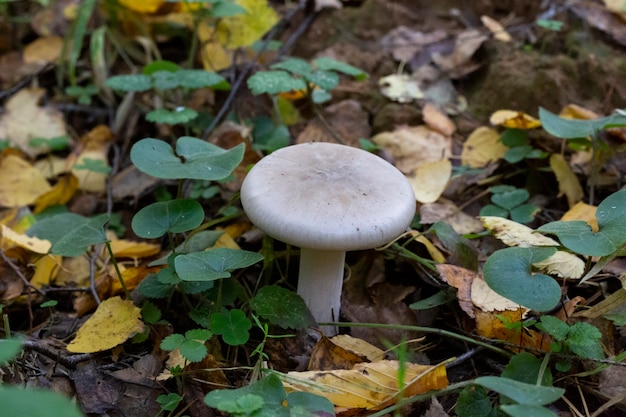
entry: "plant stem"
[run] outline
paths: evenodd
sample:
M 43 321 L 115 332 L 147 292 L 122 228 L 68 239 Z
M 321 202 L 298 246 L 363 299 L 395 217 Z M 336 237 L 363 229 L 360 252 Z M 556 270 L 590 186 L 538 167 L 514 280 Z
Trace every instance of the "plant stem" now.
M 129 292 L 126 286 L 117 262 L 112 250 L 110 243 L 110 241 L 106 241 L 105 244 L 116 273 L 117 276 L 121 286 L 125 294 L 126 299 L 130 299 L 131 297 Z

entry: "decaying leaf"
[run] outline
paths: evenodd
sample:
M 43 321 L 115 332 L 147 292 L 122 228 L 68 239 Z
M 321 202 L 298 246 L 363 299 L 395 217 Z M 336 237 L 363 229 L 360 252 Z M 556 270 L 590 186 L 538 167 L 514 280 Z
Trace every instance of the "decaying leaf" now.
M 487 216 L 482 216 L 480 219 L 485 227 L 494 233 L 497 238 L 509 246 L 518 246 L 522 247 L 539 246 L 559 246 L 558 242 L 539 233 L 535 233 L 533 229 L 513 221 L 501 217 Z M 537 268 L 561 277 L 576 279 L 582 277 L 585 269 L 585 264 L 583 260 L 571 253 L 559 250 L 555 254 L 540 262 L 533 264 Z
M 220 43 L 228 49 L 233 50 L 242 47 L 249 46 L 259 39 L 278 22 L 278 15 L 268 4 L 267 0 L 236 0 L 236 4 L 246 9 L 247 13 L 230 16 L 220 19 L 217 28 L 217 35 Z
M 452 120 L 442 111 L 435 105 L 431 103 L 426 103 L 422 109 L 424 123 L 430 128 L 446 136 L 452 136 L 456 130 L 456 126 Z
M 23 59 L 25 64 L 32 64 L 45 65 L 49 63 L 56 63 L 61 56 L 63 48 L 63 38 L 58 36 L 44 36 L 36 39 L 25 47 L 23 53 Z
M 448 55 L 443 55 L 437 52 L 433 53 L 431 56 L 434 62 L 445 72 L 452 78 L 459 78 L 476 70 L 480 67 L 480 64 L 472 61 L 472 56 L 489 37 L 477 29 L 468 29 L 456 37 L 454 49 L 452 53 Z
M 376 348 L 361 339 L 351 338 L 350 339 L 333 337 L 332 339 L 322 335 L 321 339 L 315 344 L 312 350 L 310 360 L 307 369 L 312 370 L 321 371 L 353 368 L 356 364 L 369 361 L 365 353 L 361 352 L 357 343 L 363 344 Z
M 575 104 L 568 104 L 561 109 L 559 116 L 565 118 L 587 120 L 592 120 L 601 117 L 599 114 L 590 110 Z
M 438 161 L 429 161 L 419 166 L 414 175 L 408 177 L 409 182 L 414 192 L 417 201 L 421 203 L 432 203 L 438 200 L 442 193 L 444 192 L 452 174 L 452 165 L 450 161 L 446 159 Z
M 9 154 L 0 158 L 0 176 L 3 180 L 0 184 L 0 207 L 18 207 L 32 204 L 42 195 L 50 191 L 51 187 L 42 173 L 31 165 L 25 160 L 14 154 Z
M 584 194 L 583 190 L 576 176 L 565 159 L 562 154 L 552 154 L 550 157 L 550 166 L 556 176 L 559 186 L 559 192 L 558 197 L 565 195 L 567 198 L 569 207 L 571 208 L 583 198 Z
M 80 144 L 77 148 L 67 160 L 67 166 L 78 180 L 79 184 L 79 189 L 90 192 L 104 192 L 106 181 L 110 167 L 108 161 L 108 151 L 113 140 L 114 136 L 110 129 L 104 125 L 99 125 L 94 128 L 81 137 Z
M 357 364 L 352 370 L 289 372 L 283 382 L 287 389 L 312 393 L 327 398 L 337 407 L 344 409 L 355 409 L 378 410 L 394 403 L 404 396 L 408 397 L 434 390 L 445 388 L 448 384 L 445 363 L 433 366 L 404 363 L 405 369 L 405 389 L 401 391 L 399 387 L 398 375 L 399 361 L 387 360 L 377 362 Z
M 508 149 L 500 140 L 500 134 L 494 129 L 483 126 L 474 130 L 464 142 L 461 157 L 462 164 L 474 168 L 480 168 L 484 167 L 491 162 L 495 162 L 503 158 Z
M 509 310 L 495 313 L 476 310 L 476 330 L 481 336 L 492 339 L 496 339 L 506 341 L 521 348 L 529 348 L 539 350 L 548 351 L 550 339 L 544 335 L 532 329 L 523 328 L 523 318 L 526 310 L 521 308 L 513 311 Z
M 380 78 L 378 83 L 382 94 L 389 99 L 402 103 L 409 103 L 423 98 L 425 94 L 421 91 L 419 80 L 413 76 L 405 74 L 393 74 Z
M 155 255 L 159 253 L 161 249 L 161 245 L 144 242 L 139 242 L 127 240 L 112 240 L 110 243 L 111 249 L 116 258 L 130 258 L 135 260 Z
M 493 125 L 499 125 L 507 128 L 526 129 L 532 129 L 541 126 L 541 122 L 537 119 L 523 112 L 512 110 L 499 110 L 490 115 L 490 123 Z
M 420 223 L 425 224 L 433 224 L 439 221 L 447 223 L 459 234 L 476 233 L 484 229 L 480 221 L 474 217 L 467 214 L 462 211 L 452 202 L 441 197 L 438 202 L 429 204 L 424 204 L 419 208 L 420 216 Z
M 486 15 L 481 16 L 481 21 L 485 27 L 491 31 L 495 39 L 502 42 L 511 42 L 512 38 L 508 32 L 504 28 L 501 23 L 494 19 Z
M 68 351 L 76 353 L 91 353 L 103 351 L 114 347 L 124 342 L 137 333 L 143 331 L 144 325 L 140 318 L 141 316 L 141 309 L 135 306 L 131 300 L 123 300 L 119 297 L 113 297 L 102 302 L 98 307 L 94 314 L 88 319 L 78 331 L 75 338 L 67 347 Z
M 31 146 L 30 141 L 35 138 L 49 139 L 68 135 L 63 116 L 61 112 L 51 105 L 39 105 L 41 100 L 45 93 L 45 89 L 35 88 L 21 90 L 11 97 L 6 103 L 4 114 L 0 118 L 0 137 L 7 139 L 15 146 L 31 156 L 35 156 L 50 151 L 44 146 Z

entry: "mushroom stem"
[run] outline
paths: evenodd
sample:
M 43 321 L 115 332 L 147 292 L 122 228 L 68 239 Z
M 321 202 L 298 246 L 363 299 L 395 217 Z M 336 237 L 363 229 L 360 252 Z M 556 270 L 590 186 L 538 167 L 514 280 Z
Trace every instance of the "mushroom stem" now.
M 341 295 L 343 280 L 345 257 L 345 251 L 325 250 L 320 250 L 301 248 L 299 278 L 297 292 L 304 300 L 314 319 L 318 322 L 331 322 L 338 321 L 341 302 Z M 328 336 L 334 336 L 337 332 L 336 326 L 321 326 L 321 330 Z

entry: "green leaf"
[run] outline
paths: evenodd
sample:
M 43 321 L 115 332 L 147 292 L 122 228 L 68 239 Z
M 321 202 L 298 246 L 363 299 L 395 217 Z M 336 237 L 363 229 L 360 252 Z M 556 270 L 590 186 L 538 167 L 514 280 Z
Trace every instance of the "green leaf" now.
M 178 394 L 174 393 L 168 393 L 170 394 L 159 395 L 156 400 L 160 405 L 161 410 L 168 411 L 174 411 L 178 406 L 178 404 L 182 401 L 183 397 Z
M 523 189 L 513 189 L 515 190 L 498 193 L 494 193 L 491 198 L 491 201 L 498 206 L 510 210 L 515 207 L 518 206 L 528 200 L 529 194 L 527 190 Z
M 564 341 L 569 333 L 570 328 L 568 324 L 557 318 L 553 316 L 546 316 L 541 316 L 541 322 L 537 324 L 537 327 L 546 332 L 556 340 L 559 341 Z
M 181 86 L 189 89 L 210 88 L 217 90 L 227 90 L 231 87 L 224 77 L 216 73 L 203 70 L 185 69 L 177 72 L 180 87 Z
M 604 353 L 601 342 L 602 335 L 598 328 L 586 322 L 577 322 L 570 327 L 568 337 L 565 342 L 567 347 L 574 353 L 582 358 L 593 359 L 600 359 L 604 358 Z
M 558 417 L 556 414 L 547 408 L 539 406 L 523 404 L 524 405 L 516 404 L 511 405 L 504 405 L 500 406 L 500 409 L 512 417 Z
M 29 145 L 33 147 L 46 147 L 52 151 L 58 151 L 66 149 L 70 145 L 70 140 L 69 136 L 57 136 L 59 137 L 45 138 L 33 138 L 29 141 Z
M 160 299 L 168 297 L 174 290 L 175 286 L 171 284 L 164 283 L 159 281 L 157 274 L 148 274 L 140 283 L 138 287 L 139 293 L 144 296 L 150 298 Z
M 486 261 L 483 269 L 485 280 L 488 286 L 499 294 L 523 306 L 539 312 L 552 310 L 561 299 L 561 290 L 559 285 L 552 277 L 542 274 L 535 274 L 531 272 L 532 264 L 546 259 L 556 253 L 556 248 L 540 247 L 527 248 L 513 247 L 496 251 Z
M 299 58 L 295 58 L 291 57 L 286 59 L 281 62 L 275 63 L 270 68 L 274 70 L 284 70 L 292 73 L 298 75 L 305 75 L 309 74 L 314 70 L 311 66 L 306 60 Z
M 80 164 L 76 164 L 72 167 L 77 170 L 88 170 L 97 173 L 107 174 L 111 172 L 111 167 L 104 160 L 100 159 L 86 158 L 82 159 Z
M 520 129 L 508 128 L 501 134 L 500 139 L 502 143 L 509 148 L 520 147 L 528 144 L 527 131 Z
M 505 396 L 520 404 L 531 406 L 537 406 L 549 404 L 559 399 L 564 394 L 565 390 L 561 388 L 543 386 L 525 383 L 506 378 L 490 376 L 476 378 L 474 382 L 479 385 Z
M 191 362 L 199 362 L 203 360 L 207 355 L 208 351 L 204 343 L 194 340 L 185 340 L 180 347 L 180 352 L 183 357 L 187 360 Z
M 530 384 L 536 384 L 542 365 L 542 361 L 530 353 L 526 352 L 523 352 L 512 356 L 501 375 L 502 377 L 511 379 Z M 545 370 L 541 384 L 545 386 L 552 386 L 552 375 L 549 368 Z
M 49 253 L 70 257 L 80 256 L 85 253 L 90 246 L 97 244 L 106 242 L 108 239 L 104 230 L 104 226 L 108 219 L 106 214 L 100 215 L 90 219 L 74 213 L 64 213 L 46 218 L 34 224 L 26 233 L 30 236 L 36 236 L 39 238 L 48 240 L 53 244 Z
M 212 336 L 212 334 L 209 330 L 203 329 L 194 329 L 187 331 L 185 334 L 185 338 L 188 340 L 194 340 L 205 341 L 209 340 Z
M 171 351 L 179 348 L 186 339 L 183 335 L 179 334 L 172 334 L 167 336 L 162 340 L 160 344 L 160 348 L 167 351 Z
M 535 216 L 541 209 L 537 206 L 533 204 L 523 204 L 510 210 L 510 215 L 512 220 L 521 223 L 529 223 L 534 220 Z
M 131 75 L 120 75 L 111 77 L 104 82 L 110 89 L 130 92 L 140 92 L 150 90 L 153 86 L 153 80 L 151 76 L 143 74 L 135 74 Z
M 558 221 L 549 223 L 539 227 L 537 231 L 556 235 L 564 246 L 577 253 L 590 256 L 605 256 L 613 254 L 626 243 L 626 189 L 612 194 L 599 204 L 596 213 L 598 224 L 598 232 L 594 233 L 589 224 L 583 221 Z
M 146 64 L 142 70 L 142 73 L 146 75 L 151 75 L 159 71 L 163 71 L 176 72 L 181 69 L 179 65 L 173 62 L 165 60 L 157 60 Z
M 266 93 L 272 95 L 284 92 L 303 90 L 307 90 L 307 83 L 301 78 L 296 78 L 286 71 L 278 70 L 273 71 L 259 71 L 247 79 L 247 84 L 253 94 L 257 95 Z
M 539 108 L 539 115 L 543 128 L 549 133 L 554 136 L 566 139 L 585 138 L 583 137 L 594 136 L 601 130 L 611 127 L 626 126 L 626 116 L 618 114 L 614 114 L 603 118 L 589 120 L 569 119 L 563 118 L 543 108 Z
M 246 316 L 244 312 L 238 309 L 234 309 L 227 312 L 212 313 L 210 320 L 210 328 L 214 333 L 222 336 L 224 342 L 232 346 L 236 346 L 244 344 L 249 340 L 249 331 L 252 327 L 252 323 Z
M 22 341 L 18 339 L 0 339 L 0 364 L 4 365 L 3 364 L 8 361 L 12 360 L 21 352 L 22 348 Z
M 300 296 L 293 292 L 281 287 L 274 285 L 270 285 L 261 288 L 250 302 L 251 308 L 261 317 L 267 320 L 272 324 L 280 326 L 282 328 L 303 329 L 308 326 L 308 311 L 306 305 Z
M 311 98 L 313 102 L 319 104 L 324 103 L 331 100 L 332 99 L 332 95 L 327 91 L 322 89 L 314 89 L 311 94 Z
M 506 151 L 504 158 L 506 161 L 512 164 L 519 162 L 526 158 L 533 152 L 533 148 L 529 145 L 519 146 L 513 147 Z
M 490 416 L 494 409 L 490 401 L 484 388 L 477 385 L 465 387 L 459 394 L 458 400 L 455 409 L 456 414 L 460 417 L 486 417 Z
M 209 406 L 224 411 L 221 407 L 234 404 L 237 404 L 238 399 L 248 395 L 252 395 L 257 396 L 263 399 L 263 408 L 249 411 L 250 415 L 254 410 L 254 416 L 259 417 L 295 417 L 292 411 L 295 408 L 309 412 L 299 414 L 306 415 L 311 417 L 325 413 L 329 415 L 334 415 L 334 408 L 332 404 L 328 399 L 305 392 L 294 392 L 287 394 L 280 379 L 274 374 L 270 374 L 269 376 L 245 387 L 233 390 L 215 390 L 208 393 L 205 397 L 205 403 Z M 257 403 L 252 403 L 255 408 Z
M 210 281 L 218 279 L 230 277 L 230 272 L 236 269 L 248 267 L 262 260 L 263 256 L 258 253 L 236 249 L 224 248 L 218 248 L 200 252 L 194 252 L 177 256 L 174 262 L 175 270 L 179 277 L 185 281 Z
M 218 18 L 234 16 L 247 13 L 247 10 L 235 3 L 230 2 L 226 1 L 220 1 L 212 4 L 210 11 L 211 16 Z
M 367 73 L 358 68 L 340 61 L 327 57 L 319 57 L 313 61 L 316 67 L 321 70 L 336 71 L 348 75 L 352 76 L 358 80 L 363 80 L 367 78 Z
M 228 150 L 223 149 L 200 139 L 185 136 L 178 139 L 175 152 L 166 142 L 148 137 L 139 141 L 131 148 L 131 159 L 138 169 L 143 172 L 158 178 L 174 179 L 220 180 L 229 176 L 242 160 L 246 145 L 241 144 Z
M 202 224 L 204 217 L 204 211 L 201 205 L 196 200 L 190 199 L 176 199 L 171 201 L 156 202 L 149 205 L 138 211 L 132 219 L 132 230 L 139 236 L 145 238 L 158 238 L 169 232 L 172 233 L 180 233 L 195 229 Z
M 146 120 L 150 122 L 167 124 L 171 125 L 187 123 L 197 118 L 198 114 L 195 110 L 184 107 L 179 107 L 173 110 L 159 109 L 151 111 L 146 114 Z
M 311 83 L 319 87 L 324 90 L 332 90 L 338 85 L 339 81 L 339 76 L 335 72 L 320 70 L 309 74 L 305 74 L 304 78 Z
M 38 389 L 28 389 L 16 386 L 5 385 L 0 388 L 0 404 L 2 404 L 2 417 L 85 417 L 82 413 L 75 402 L 55 392 Z
M 498 206 L 492 204 L 488 204 L 481 208 L 480 213 L 479 211 L 480 216 L 492 216 L 499 217 L 508 218 L 509 214 L 508 210 Z
M 265 403 L 261 396 L 252 394 L 245 394 L 231 401 L 222 401 L 219 405 L 220 410 L 232 415 L 240 415 L 247 416 L 256 411 L 261 409 Z
M 153 303 L 149 301 L 144 301 L 141 312 L 143 321 L 148 324 L 156 324 L 160 319 L 161 321 L 162 314 L 161 310 Z
M 157 89 L 164 90 L 172 89 L 176 88 L 180 86 L 179 75 L 178 77 L 179 71 L 173 72 L 166 70 L 160 70 L 152 73 L 153 83 L 153 87 Z

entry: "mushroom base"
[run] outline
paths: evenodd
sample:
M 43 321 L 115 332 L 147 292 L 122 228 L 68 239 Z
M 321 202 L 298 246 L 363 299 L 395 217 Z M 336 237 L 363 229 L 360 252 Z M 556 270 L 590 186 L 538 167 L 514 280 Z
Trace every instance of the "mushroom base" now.
M 298 287 L 297 292 L 304 300 L 312 315 L 318 323 L 338 321 L 340 310 L 345 258 L 345 251 L 314 250 L 302 248 L 301 252 Z M 337 326 L 320 326 L 321 330 L 328 336 L 337 335 Z

